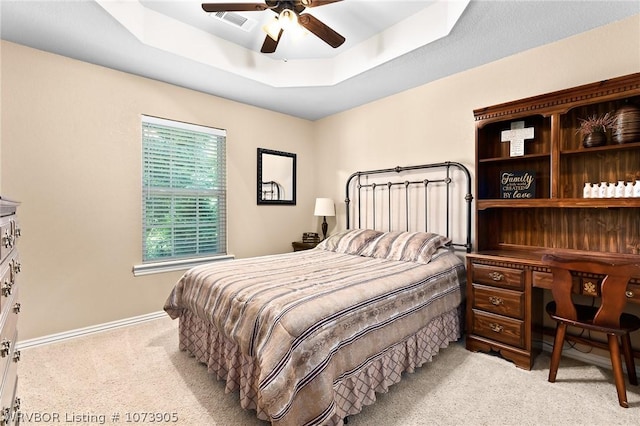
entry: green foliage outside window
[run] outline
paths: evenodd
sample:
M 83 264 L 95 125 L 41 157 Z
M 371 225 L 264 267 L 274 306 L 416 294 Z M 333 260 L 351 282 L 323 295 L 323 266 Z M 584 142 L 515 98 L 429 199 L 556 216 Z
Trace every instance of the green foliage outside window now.
M 153 261 L 226 253 L 226 192 L 224 150 L 225 138 L 206 133 L 143 122 L 143 257 L 145 261 Z

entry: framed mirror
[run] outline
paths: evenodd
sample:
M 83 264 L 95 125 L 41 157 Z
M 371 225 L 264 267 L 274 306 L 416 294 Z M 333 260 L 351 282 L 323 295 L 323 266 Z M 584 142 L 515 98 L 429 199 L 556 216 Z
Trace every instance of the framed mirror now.
M 262 148 L 257 148 L 257 204 L 296 205 L 296 154 L 266 149 Z

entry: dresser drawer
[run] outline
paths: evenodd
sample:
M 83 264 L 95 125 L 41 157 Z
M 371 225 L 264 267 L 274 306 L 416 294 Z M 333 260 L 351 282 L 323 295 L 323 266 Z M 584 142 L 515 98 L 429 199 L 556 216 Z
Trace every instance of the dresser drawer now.
M 17 369 L 18 360 L 12 358 L 12 360 L 4 371 L 4 376 L 0 385 L 0 426 L 18 424 L 19 415 L 18 414 L 20 407 L 20 402 L 16 395 L 17 386 L 18 382 Z M 14 341 L 17 340 L 17 335 L 14 336 Z
M 11 289 L 13 285 L 12 282 L 12 275 L 10 267 L 11 263 L 8 261 L 2 263 L 0 267 L 0 314 L 4 310 L 7 303 L 9 294 L 6 296 L 3 295 L 8 292 L 8 289 Z
M 0 426 L 4 426 L 19 425 L 21 416 L 20 411 L 20 400 L 16 395 L 17 388 L 18 384 L 17 369 L 13 373 L 13 381 L 9 381 L 7 376 L 7 381 L 4 386 L 0 391 L 2 396 L 0 402 Z
M 487 286 L 473 283 L 473 307 L 482 310 L 508 316 L 513 318 L 524 319 L 524 293 L 517 291 Z
M 14 232 L 14 228 L 15 229 L 13 220 L 5 218 L 0 218 L 0 261 L 4 260 L 11 251 L 12 251 L 16 241 L 15 240 L 16 238 Z
M 17 256 L 17 251 L 15 251 L 10 254 L 0 266 L 0 314 L 4 312 L 5 306 L 7 306 L 9 300 L 14 292 L 14 288 L 16 285 L 17 276 L 20 269 L 19 262 Z
M 8 370 L 10 364 L 14 363 L 14 353 L 17 334 L 17 326 L 19 309 L 12 308 L 1 314 L 4 321 L 2 328 L 0 331 L 0 372 Z M 17 293 L 16 291 L 10 299 L 8 302 L 15 306 L 17 302 Z
M 472 332 L 480 336 L 506 344 L 524 349 L 524 321 L 473 309 Z
M 503 267 L 482 265 L 478 264 L 472 264 L 472 279 L 474 283 L 476 283 L 515 289 L 520 290 L 524 289 L 524 271 L 517 269 Z

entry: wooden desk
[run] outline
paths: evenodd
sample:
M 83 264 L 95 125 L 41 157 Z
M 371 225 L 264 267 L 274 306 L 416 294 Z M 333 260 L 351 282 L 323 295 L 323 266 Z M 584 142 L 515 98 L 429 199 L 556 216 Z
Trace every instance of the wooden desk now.
M 542 252 L 524 252 L 514 256 L 513 252 L 495 252 L 472 253 L 467 255 L 467 283 L 466 348 L 472 351 L 497 352 L 521 368 L 531 369 L 536 355 L 541 351 L 543 328 L 543 289 L 551 289 L 552 276 L 548 268 L 544 267 L 541 262 Z M 576 276 L 574 284 L 576 293 L 597 297 L 599 293 L 599 281 L 597 276 Z M 627 287 L 628 302 L 640 305 L 640 279 L 635 279 Z

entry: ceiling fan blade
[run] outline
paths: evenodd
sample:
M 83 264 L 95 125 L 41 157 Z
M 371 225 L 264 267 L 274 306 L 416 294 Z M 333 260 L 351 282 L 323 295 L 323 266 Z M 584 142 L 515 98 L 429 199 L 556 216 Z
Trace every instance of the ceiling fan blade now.
M 344 43 L 345 39 L 344 37 L 332 29 L 310 14 L 300 14 L 298 21 L 300 25 L 301 25 L 334 48 L 338 47 Z
M 322 6 L 328 4 L 334 3 L 342 1 L 343 0 L 302 0 L 302 4 L 307 8 L 310 8 Z
M 266 36 L 262 46 L 261 49 L 261 53 L 274 53 L 282 36 L 283 32 L 283 29 L 280 29 L 277 40 L 275 40 L 268 35 Z
M 202 3 L 202 9 L 206 12 L 212 13 L 213 12 L 226 12 L 249 11 L 262 11 L 270 8 L 264 3 Z

